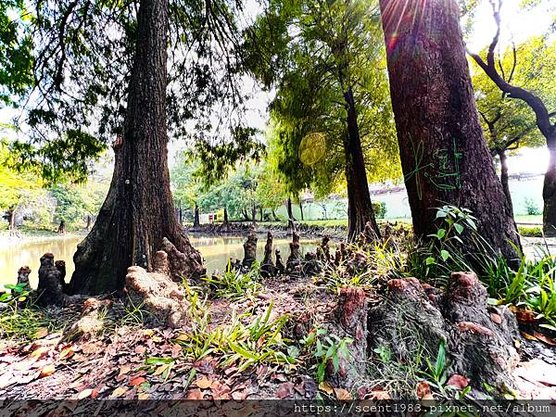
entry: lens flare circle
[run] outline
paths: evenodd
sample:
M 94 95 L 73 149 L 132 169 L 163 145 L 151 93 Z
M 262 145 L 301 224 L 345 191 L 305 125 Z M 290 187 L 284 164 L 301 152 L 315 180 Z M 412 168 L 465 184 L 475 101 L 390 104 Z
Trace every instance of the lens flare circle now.
M 314 165 L 324 158 L 326 151 L 326 135 L 321 132 L 312 132 L 303 137 L 300 144 L 299 151 L 299 158 L 302 163 L 306 165 L 310 166 Z

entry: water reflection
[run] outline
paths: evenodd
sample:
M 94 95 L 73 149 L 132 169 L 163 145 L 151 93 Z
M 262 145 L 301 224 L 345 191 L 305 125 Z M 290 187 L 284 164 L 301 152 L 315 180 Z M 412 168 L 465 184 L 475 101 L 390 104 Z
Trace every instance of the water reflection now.
M 64 259 L 66 263 L 68 281 L 74 269 L 73 258 L 77 245 L 83 238 L 82 236 L 62 236 L 56 237 L 39 238 L 25 241 L 15 240 L 0 242 L 0 284 L 15 283 L 17 276 L 17 271 L 21 266 L 28 265 L 32 270 L 30 278 L 32 286 L 36 288 L 38 281 L 37 271 L 40 265 L 39 259 L 45 252 L 51 252 L 55 255 L 55 259 Z M 201 236 L 190 236 L 190 242 L 202 253 L 208 273 L 212 273 L 217 270 L 222 271 L 230 257 L 242 259 L 244 238 L 236 237 Z M 280 249 L 284 263 L 289 255 L 289 239 L 274 239 L 274 248 Z M 261 235 L 258 240 L 257 253 L 257 259 L 261 260 L 264 254 L 265 236 Z M 302 246 L 302 253 L 315 250 L 316 241 L 303 241 Z

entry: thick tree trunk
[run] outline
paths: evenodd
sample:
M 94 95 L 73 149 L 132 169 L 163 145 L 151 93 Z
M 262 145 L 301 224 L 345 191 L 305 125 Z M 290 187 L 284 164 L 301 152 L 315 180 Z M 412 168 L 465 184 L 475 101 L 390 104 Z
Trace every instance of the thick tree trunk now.
M 507 159 L 506 150 L 499 150 L 498 153 L 500 159 L 501 169 L 500 181 L 501 181 L 503 191 L 510 209 L 511 213 L 513 213 L 513 206 L 512 199 L 509 187 L 509 180 Z
M 520 247 L 519 238 L 511 212 L 498 179 L 479 124 L 459 22 L 459 10 L 455 0 L 406 1 L 403 8 L 397 0 L 380 0 L 386 46 L 391 95 L 397 130 L 402 166 L 412 214 L 415 234 L 424 239 L 438 228 L 435 208 L 447 204 L 471 209 L 478 220 L 479 232 L 493 248 L 500 251 L 508 260 L 516 259 L 518 255 L 512 244 Z
M 195 204 L 194 211 L 194 219 L 193 228 L 195 229 L 199 229 L 200 227 L 200 216 L 199 209 L 197 204 Z
M 345 168 L 345 173 L 347 185 L 348 199 L 348 241 L 354 241 L 357 237 L 365 228 L 366 223 L 369 222 L 377 237 L 381 236 L 379 230 L 375 217 L 371 202 L 369 189 L 360 138 L 357 116 L 353 94 L 351 87 L 344 94 L 347 113 L 347 134 L 344 141 L 344 148 L 346 161 Z
M 301 221 L 304 221 L 304 216 L 303 205 L 301 199 L 299 199 L 299 203 L 300 213 Z
M 136 54 L 131 74 L 123 138 L 119 137 L 114 145 L 115 155 L 115 166 L 111 186 L 93 229 L 79 246 L 74 256 L 76 268 L 70 283 L 70 292 L 91 294 L 121 290 L 124 285 L 127 268 L 136 265 L 152 270 L 154 255 L 161 246 L 164 236 L 173 242 L 179 251 L 185 254 L 186 276 L 194 276 L 204 273 L 201 256 L 191 245 L 175 218 L 167 162 L 167 136 L 166 113 L 167 60 L 168 0 L 141 0 L 138 13 Z
M 543 210 L 543 231 L 545 236 L 553 237 L 556 236 L 556 130 L 548 142 L 549 158 L 549 165 L 544 177 L 543 192 L 544 207 Z
M 229 223 L 228 217 L 228 213 L 227 208 L 224 208 L 223 220 L 223 224 L 227 226 Z

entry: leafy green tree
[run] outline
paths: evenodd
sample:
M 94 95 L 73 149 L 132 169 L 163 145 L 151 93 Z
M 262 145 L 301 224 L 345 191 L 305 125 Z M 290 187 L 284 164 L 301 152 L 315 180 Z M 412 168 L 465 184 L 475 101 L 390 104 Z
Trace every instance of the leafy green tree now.
M 537 128 L 534 114 L 525 102 L 509 98 L 507 93 L 501 91 L 485 72 L 481 70 L 477 64 L 473 62 L 474 74 L 472 81 L 474 86 L 481 123 L 490 149 L 493 156 L 498 156 L 501 168 L 501 182 L 510 206 L 513 206 L 509 189 L 508 178 L 507 153 L 523 147 L 536 147 L 543 146 L 545 142 L 543 135 Z M 545 40 L 541 37 L 536 37 L 513 48 L 507 50 L 497 58 L 497 65 L 507 76 L 509 82 L 516 80 L 528 80 L 536 85 L 536 89 L 553 102 L 556 109 L 556 88 L 550 76 L 545 71 L 539 72 L 539 67 L 549 67 L 552 62 L 542 62 L 556 59 L 556 53 L 549 54 L 545 49 Z M 552 49 L 556 48 L 556 44 L 552 44 Z M 538 62 L 535 66 L 530 62 Z
M 270 0 L 263 14 L 246 34 L 247 63 L 252 72 L 268 87 L 275 86 L 278 92 L 271 106 L 272 121 L 270 147 L 278 168 L 286 176 L 288 191 L 293 195 L 312 184 L 324 193 L 338 181 L 342 173 L 347 184 L 349 229 L 349 238 L 353 239 L 369 221 L 379 235 L 368 188 L 367 167 L 375 178 L 394 176 L 398 173 L 397 154 L 389 102 L 378 10 L 374 1 L 364 0 L 300 0 L 274 1 Z
M 8 221 L 10 233 L 15 233 L 16 224 L 15 222 L 17 210 L 25 203 L 33 199 L 41 189 L 40 180 L 37 176 L 30 173 L 21 174 L 9 168 L 7 162 L 10 156 L 6 142 L 2 141 L 0 144 L 0 211 L 4 213 L 4 218 Z
M 114 138 L 115 168 L 110 189 L 93 228 L 74 256 L 76 267 L 70 286 L 72 292 L 94 293 L 121 290 L 127 269 L 131 264 L 151 268 L 153 256 L 165 236 L 187 255 L 187 276 L 203 273 L 201 256 L 193 248 L 176 220 L 171 194 L 167 158 L 168 136 L 195 140 L 227 134 L 231 136 L 241 123 L 238 117 L 230 116 L 240 106 L 244 96 L 235 85 L 238 78 L 236 5 L 225 1 L 147 0 L 124 2 L 109 0 L 32 0 L 29 5 L 33 18 L 33 51 L 35 88 L 28 109 L 27 124 L 32 128 L 25 140 L 14 144 L 13 151 L 22 163 L 52 166 L 43 172 L 55 177 L 62 171 L 73 170 L 74 176 L 82 178 L 89 159 L 100 154 Z M 215 125 L 215 112 L 208 111 L 217 105 L 228 118 L 220 118 Z
M 14 105 L 18 101 L 18 97 L 25 93 L 31 86 L 33 82 L 32 69 L 33 62 L 31 53 L 32 47 L 32 42 L 30 34 L 28 32 L 28 23 L 30 19 L 23 0 L 3 0 L 0 4 L 0 109 L 2 104 L 7 105 Z
M 108 183 L 97 183 L 90 180 L 86 185 L 76 184 L 71 184 L 57 185 L 50 188 L 49 191 L 56 201 L 56 206 L 54 214 L 54 218 L 58 223 L 63 222 L 69 229 L 81 229 L 98 213 L 106 194 L 108 187 Z
M 556 114 L 554 110 L 553 80 L 546 82 L 556 71 L 556 53 L 553 42 L 549 42 L 549 37 L 542 37 L 532 43 L 532 53 L 529 60 L 524 59 L 523 63 L 525 70 L 521 72 L 522 77 L 518 77 L 512 68 L 500 67 L 496 55 L 501 32 L 501 16 L 500 11 L 503 4 L 503 0 L 491 0 L 493 15 L 496 26 L 496 31 L 484 58 L 479 54 L 474 53 L 470 54 L 476 63 L 508 98 L 524 101 L 530 109 L 534 115 L 536 127 L 543 136 L 550 156 L 549 165 L 544 178 L 543 193 L 544 206 L 543 213 L 543 231 L 546 236 L 556 236 L 556 121 L 554 121 Z M 525 2 L 528 6 L 532 6 L 540 2 L 534 0 Z M 517 56 L 516 50 L 513 55 Z

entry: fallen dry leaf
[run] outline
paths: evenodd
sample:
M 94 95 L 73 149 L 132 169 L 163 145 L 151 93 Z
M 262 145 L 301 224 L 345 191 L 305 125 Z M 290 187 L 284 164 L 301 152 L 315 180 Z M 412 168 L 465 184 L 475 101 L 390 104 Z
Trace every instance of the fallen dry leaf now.
M 276 392 L 276 396 L 280 399 L 284 399 L 293 395 L 294 384 L 291 382 L 286 382 L 281 384 L 280 384 Z
M 490 313 L 490 317 L 491 321 L 497 324 L 501 324 L 502 322 L 502 317 L 498 314 L 494 313 Z
M 206 389 L 210 387 L 212 385 L 213 381 L 209 379 L 205 376 L 200 377 L 202 378 L 197 379 L 194 383 L 198 388 L 202 389 Z
M 73 356 L 75 352 L 74 351 L 72 346 L 68 346 L 63 349 L 60 352 L 59 358 L 62 360 L 65 359 L 67 359 Z
M 349 391 L 345 390 L 347 389 L 339 388 L 334 388 L 334 392 L 338 400 L 352 400 L 353 398 Z
M 46 346 L 41 346 L 31 352 L 30 356 L 33 358 L 38 358 L 36 359 L 43 357 L 49 352 L 51 351 L 51 348 Z
M 519 322 L 526 323 L 532 323 L 536 322 L 536 315 L 532 310 L 520 308 L 516 308 L 518 309 L 512 310 L 515 312 L 516 318 Z
M 93 389 L 89 389 L 91 388 L 87 389 L 86 389 L 80 392 L 77 397 L 78 400 L 88 398 L 93 393 Z
M 39 378 L 47 377 L 48 376 L 52 375 L 55 371 L 56 370 L 54 365 L 52 364 L 50 364 L 41 369 L 39 376 Z
M 422 399 L 428 399 L 430 398 L 427 398 L 431 396 L 431 392 L 430 385 L 425 381 L 420 381 L 417 385 L 416 390 L 417 398 Z
M 319 389 L 329 395 L 331 395 L 334 391 L 333 387 L 331 386 L 330 385 L 328 382 L 324 381 L 319 384 Z
M 41 328 L 38 328 L 35 334 L 35 338 L 38 339 L 44 338 L 44 337 L 48 335 L 49 331 L 48 328 L 44 327 L 39 327 Z
M 112 398 L 118 398 L 122 396 L 127 392 L 127 388 L 123 387 L 119 387 L 115 389 L 110 396 Z
M 212 396 L 214 400 L 225 400 L 230 398 L 230 394 L 231 390 L 229 386 L 225 384 L 222 384 L 218 381 L 214 381 L 211 387 Z
M 447 385 L 452 386 L 459 389 L 463 389 L 468 386 L 469 383 L 469 379 L 464 376 L 457 374 L 453 374 L 448 380 L 446 384 Z
M 189 391 L 186 398 L 189 400 L 202 400 L 204 396 L 204 395 L 200 389 L 193 389 Z
M 145 377 L 139 376 L 138 377 L 132 378 L 129 383 L 130 386 L 134 387 L 139 385 L 146 381 Z
M 247 394 L 247 392 L 243 390 L 241 391 L 234 391 L 231 395 L 232 399 L 238 401 L 243 400 L 246 398 Z
M 389 400 L 392 398 L 391 397 L 387 391 L 383 390 L 374 390 L 369 393 L 367 398 L 369 399 L 376 400 Z
M 554 339 L 552 339 L 545 335 L 541 333 L 534 331 L 534 336 L 539 340 L 551 346 L 556 346 L 556 340 Z
M 157 376 L 162 374 L 163 373 L 172 366 L 169 364 L 164 364 L 162 365 L 161 365 L 154 371 L 153 376 Z

